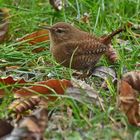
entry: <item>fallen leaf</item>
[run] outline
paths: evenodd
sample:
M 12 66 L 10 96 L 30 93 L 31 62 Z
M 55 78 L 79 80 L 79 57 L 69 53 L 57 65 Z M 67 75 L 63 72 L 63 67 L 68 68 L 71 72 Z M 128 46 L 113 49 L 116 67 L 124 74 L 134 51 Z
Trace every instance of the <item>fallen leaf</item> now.
M 1 8 L 0 11 L 0 43 L 4 41 L 7 37 L 8 28 L 9 24 L 8 17 L 9 16 L 8 12 L 9 10 L 5 8 Z
M 47 108 L 39 108 L 41 109 L 37 109 L 33 114 L 34 115 L 28 116 L 30 117 L 25 118 L 20 122 L 19 127 L 27 127 L 29 131 L 36 133 L 42 133 L 42 135 L 45 131 L 46 126 L 47 127 L 48 116 L 48 112 Z
M 0 138 L 6 135 L 7 135 L 12 131 L 13 127 L 12 125 L 5 120 L 0 120 L 0 127 L 1 125 L 0 130 Z
M 140 63 L 136 63 L 135 65 L 136 67 L 140 67 Z
M 50 80 L 39 82 L 34 83 L 34 85 L 29 87 L 24 87 L 16 91 L 15 94 L 18 96 L 23 96 L 21 97 L 35 95 L 40 94 L 47 95 L 52 95 L 52 92 L 55 92 L 57 94 L 63 95 L 66 89 L 67 88 L 72 86 L 71 82 L 67 80 L 60 80 L 54 79 L 50 79 Z M 53 100 L 57 98 L 58 97 L 54 97 L 50 96 L 48 98 L 48 100 Z
M 119 45 L 126 46 L 130 45 L 130 41 L 128 40 L 124 40 L 119 38 L 117 39 L 116 40 L 116 41 Z M 132 52 L 132 48 L 127 48 L 130 49 Z
M 132 34 L 136 37 L 140 38 L 140 24 L 135 24 L 131 22 L 129 22 L 132 26 L 131 31 L 132 29 Z
M 36 97 L 25 98 L 21 98 L 17 99 L 16 100 L 12 102 L 8 108 L 10 110 L 13 112 L 18 113 L 16 114 L 21 113 L 22 113 L 30 109 L 32 110 L 33 109 L 36 107 L 37 107 L 41 100 L 40 97 L 36 96 Z
M 108 67 L 102 66 L 98 66 L 96 67 L 95 67 L 92 73 L 92 75 L 94 78 L 97 77 L 94 83 L 96 86 L 97 87 L 101 88 L 108 89 L 108 83 L 106 82 L 111 81 L 112 83 L 116 83 L 117 80 L 116 73 L 113 69 Z
M 64 0 L 49 0 L 50 4 L 52 5 L 54 9 L 58 11 L 62 10 L 62 9 L 64 5 Z
M 33 136 L 30 136 L 31 133 L 30 133 L 26 127 L 22 128 L 24 127 L 21 128 L 17 127 L 19 128 L 14 128 L 10 135 L 2 137 L 1 140 L 31 140 L 35 140 L 36 139 L 34 136 L 34 139 L 33 138 Z
M 29 82 L 30 81 L 34 81 L 35 80 L 43 74 L 38 70 L 31 70 L 33 71 L 27 70 L 21 70 L 21 69 L 17 67 L 17 70 L 15 66 L 15 70 L 13 67 L 8 68 L 10 67 L 7 68 L 7 66 L 4 71 L 3 70 L 2 75 L 6 76 L 11 75 L 12 75 L 13 79 L 15 77 L 17 79 L 24 79 L 24 80 Z
M 87 13 L 85 12 L 82 17 L 81 20 L 85 23 L 89 23 L 89 19 L 90 17 L 89 13 Z
M 47 34 L 49 34 L 48 30 L 44 29 L 43 29 L 36 31 L 30 34 L 28 34 L 21 38 L 17 39 L 17 41 L 25 41 L 32 45 L 45 41 L 49 40 L 49 35 Z
M 0 78 L 0 85 L 8 85 L 20 84 L 27 83 L 23 78 L 21 79 L 15 79 L 11 76 L 9 76 L 5 78 Z M 5 94 L 5 89 L 2 87 L 4 86 L 2 86 L 0 90 L 0 97 L 3 97 L 6 93 Z M 11 86 L 12 87 L 8 87 L 8 89 L 11 88 L 13 92 L 15 89 L 16 88 L 14 88 Z
M 5 67 L 6 71 L 18 69 L 21 67 L 16 65 L 14 66 L 7 66 Z
M 118 103 L 117 103 L 121 111 L 125 113 L 128 119 L 129 123 L 137 126 L 140 126 L 140 103 L 138 99 L 139 94 L 140 90 L 140 72 L 138 71 L 127 72 L 123 77 L 122 80 L 119 81 L 118 86 Z
M 5 78 L 0 78 L 0 83 L 5 85 L 9 85 L 17 83 L 18 84 L 22 83 L 26 83 L 27 82 L 23 79 L 15 79 L 11 76 L 9 76 Z
M 66 89 L 65 94 L 69 98 L 73 100 L 78 102 L 79 103 L 83 104 L 85 103 L 91 110 L 93 107 L 94 106 L 92 105 L 97 106 L 101 103 L 102 104 L 104 103 L 102 99 L 103 98 L 100 98 L 97 92 L 89 85 L 85 83 L 85 81 L 78 80 L 76 79 L 72 79 L 72 81 L 73 87 L 70 87 Z M 49 134 L 52 135 L 54 134 L 49 132 L 55 132 L 56 129 L 56 131 L 61 133 L 61 131 L 66 130 L 64 131 L 69 131 L 70 127 L 71 127 L 68 122 L 71 122 L 71 119 L 73 119 L 73 115 L 74 113 L 73 109 L 69 103 L 70 106 L 68 107 L 64 105 L 60 110 L 56 109 L 52 112 L 51 112 L 49 117 L 48 126 L 46 130 L 47 133 L 51 133 Z M 82 111 L 81 113 L 78 114 L 82 114 Z M 91 104 L 92 106 L 90 106 Z M 67 114 L 66 112 L 67 110 Z
M 68 105 L 67 110 L 67 114 L 68 118 L 72 118 L 73 112 L 73 111 Z
M 41 140 L 45 139 L 44 134 L 45 130 L 47 126 L 48 118 L 48 112 L 46 108 L 41 108 L 41 109 L 34 111 L 36 112 L 32 115 L 22 119 L 19 123 L 19 125 L 13 129 L 13 131 L 9 135 L 2 138 L 1 140 L 24 140 L 22 139 L 27 140 Z
M 68 95 L 74 99 L 79 100 L 77 101 L 87 103 L 99 105 L 104 102 L 103 101 L 99 96 L 98 93 L 94 88 L 89 85 L 84 81 L 75 79 L 73 77 L 72 82 L 73 87 L 71 87 L 67 88 L 66 93 Z
M 53 135 L 53 133 L 55 133 L 56 130 L 57 132 L 61 133 L 61 131 L 67 130 L 69 131 L 71 127 L 69 124 L 70 121 L 71 123 L 71 119 L 74 117 L 70 118 L 72 117 L 69 118 L 69 117 L 65 111 L 61 109 L 63 108 L 67 109 L 66 108 L 62 106 L 60 110 L 55 110 L 48 115 L 50 115 L 52 116 L 49 116 L 48 127 L 46 128 L 46 132 L 49 133 L 51 134 L 49 135 Z M 52 133 L 50 133 L 51 131 Z
M 16 39 L 18 40 L 16 41 L 21 41 L 19 42 L 23 41 L 27 42 L 32 45 L 36 45 L 35 44 L 43 42 L 49 40 L 49 33 L 46 29 L 42 29 L 37 31 L 36 31 L 30 34 L 24 36 L 24 37 Z M 40 47 L 35 49 L 32 51 L 37 53 L 38 52 L 44 51 L 46 49 L 44 47 Z
M 140 71 L 132 71 L 130 72 L 126 72 L 128 73 L 124 74 L 122 79 L 131 85 L 133 89 L 138 90 L 136 91 L 140 91 Z
M 106 79 L 111 77 L 113 80 L 114 82 L 116 79 L 116 75 L 115 71 L 111 68 L 103 66 L 98 66 L 97 68 L 96 66 L 92 73 L 93 76 L 96 76 L 101 78 L 102 79 L 106 80 Z
M 32 82 L 33 86 L 25 87 L 20 87 L 20 89 L 14 88 L 11 86 L 12 88 L 12 90 L 16 97 L 20 97 L 31 96 L 40 94 L 45 95 L 49 95 L 51 96 L 47 98 L 50 100 L 53 100 L 57 98 L 58 97 L 51 97 L 52 93 L 53 92 L 57 94 L 64 94 L 64 93 L 66 89 L 67 88 L 72 86 L 71 82 L 68 80 L 62 79 L 64 80 L 51 79 L 50 80 L 38 82 L 33 83 Z M 2 79 L 4 78 L 0 78 L 0 83 L 4 85 L 6 85 L 21 84 L 28 83 L 23 79 L 14 80 L 13 77 L 9 76 L 9 77 Z M 4 97 L 3 96 L 5 95 L 5 91 L 4 89 L 0 89 L 0 96 Z

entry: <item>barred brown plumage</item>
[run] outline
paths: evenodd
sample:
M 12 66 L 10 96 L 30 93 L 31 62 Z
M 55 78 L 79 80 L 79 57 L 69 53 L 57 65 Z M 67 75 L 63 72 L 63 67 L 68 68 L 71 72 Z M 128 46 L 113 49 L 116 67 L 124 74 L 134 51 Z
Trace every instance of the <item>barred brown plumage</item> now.
M 49 30 L 50 32 L 51 47 L 50 48 L 51 52 L 58 63 L 59 63 L 66 67 L 71 67 L 72 69 L 81 70 L 88 70 L 94 68 L 94 67 L 104 53 L 105 54 L 109 49 L 109 44 L 111 43 L 111 39 L 117 34 L 121 32 L 126 30 L 126 28 L 120 28 L 111 33 L 111 34 L 100 37 L 97 37 L 86 32 L 80 30 L 67 23 L 61 22 L 55 24 L 51 27 L 43 27 Z
M 25 99 L 27 98 L 22 98 L 18 99 L 13 102 L 12 103 L 9 107 L 9 109 L 13 112 L 17 113 L 21 113 L 30 109 L 34 109 L 39 103 L 41 101 L 40 97 L 37 97 L 33 98 L 35 97 L 31 97 L 29 98 Z

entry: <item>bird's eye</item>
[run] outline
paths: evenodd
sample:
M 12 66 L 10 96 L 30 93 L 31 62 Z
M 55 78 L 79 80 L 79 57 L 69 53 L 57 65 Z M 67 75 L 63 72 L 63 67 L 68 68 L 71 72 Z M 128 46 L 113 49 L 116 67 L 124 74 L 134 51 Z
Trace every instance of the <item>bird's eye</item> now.
M 62 33 L 66 31 L 65 30 L 61 28 L 60 28 L 56 29 L 57 34 L 58 33 Z

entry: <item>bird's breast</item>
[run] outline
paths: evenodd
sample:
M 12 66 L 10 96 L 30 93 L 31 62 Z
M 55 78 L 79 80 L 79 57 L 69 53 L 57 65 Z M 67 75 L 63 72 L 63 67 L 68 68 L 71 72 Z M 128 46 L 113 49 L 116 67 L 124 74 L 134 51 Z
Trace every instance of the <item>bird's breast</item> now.
M 51 46 L 50 49 L 51 52 L 56 61 L 57 62 L 66 67 L 70 67 L 69 66 L 70 59 L 69 56 L 66 51 L 64 47 L 63 46 L 55 45 L 56 46 Z

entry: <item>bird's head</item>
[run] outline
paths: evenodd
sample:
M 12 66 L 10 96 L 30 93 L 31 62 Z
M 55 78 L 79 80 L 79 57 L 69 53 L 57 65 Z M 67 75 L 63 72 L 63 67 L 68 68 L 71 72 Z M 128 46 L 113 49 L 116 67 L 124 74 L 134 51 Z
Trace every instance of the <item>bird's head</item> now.
M 70 24 L 63 22 L 59 22 L 55 24 L 50 27 L 43 27 L 46 29 L 50 31 L 50 38 L 53 44 L 57 44 L 65 42 L 70 40 L 74 40 L 78 37 L 79 38 L 78 32 L 79 34 L 80 30 L 74 27 Z

